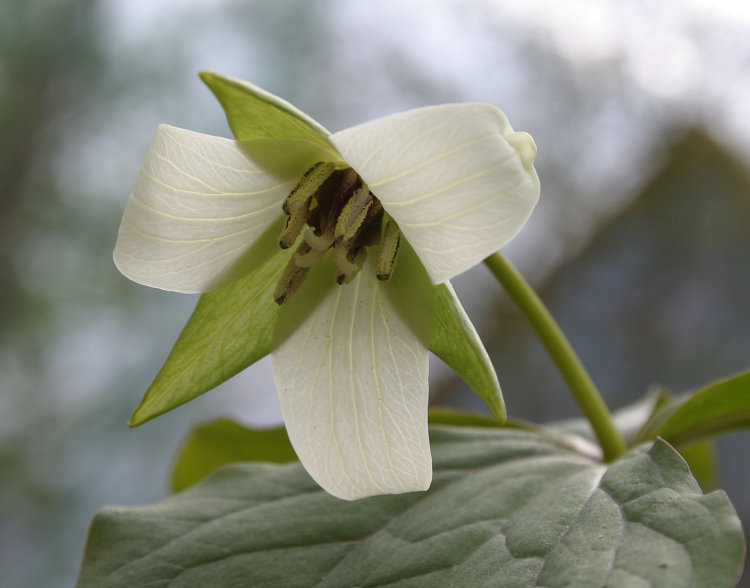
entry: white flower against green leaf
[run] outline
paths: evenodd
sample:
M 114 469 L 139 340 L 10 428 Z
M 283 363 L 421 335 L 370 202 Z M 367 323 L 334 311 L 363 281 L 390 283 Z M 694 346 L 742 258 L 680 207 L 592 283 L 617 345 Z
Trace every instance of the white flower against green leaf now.
M 280 404 L 291 441 L 307 471 L 331 494 L 345 499 L 426 489 L 432 479 L 427 425 L 428 349 L 437 353 L 481 395 L 499 418 L 504 418 L 504 408 L 494 369 L 447 281 L 497 250 L 519 231 L 537 202 L 540 186 L 532 163 L 537 150 L 529 134 L 513 132 L 504 114 L 492 105 L 470 103 L 428 107 L 384 118 L 332 134 L 287 103 L 247 83 L 204 73 L 202 77 L 225 107 L 236 141 L 160 125 L 126 207 L 114 255 L 119 271 L 136 282 L 177 292 L 205 292 L 165 365 L 133 415 L 136 425 L 196 397 L 271 351 Z

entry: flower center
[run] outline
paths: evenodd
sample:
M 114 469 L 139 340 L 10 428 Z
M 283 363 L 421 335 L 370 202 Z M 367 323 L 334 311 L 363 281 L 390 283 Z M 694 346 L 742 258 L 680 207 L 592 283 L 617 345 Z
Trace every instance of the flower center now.
M 318 162 L 306 172 L 284 202 L 283 209 L 288 216 L 286 225 L 280 236 L 279 243 L 282 249 L 290 248 L 302 234 L 301 240 L 278 283 L 274 295 L 274 300 L 280 305 L 289 300 L 300 287 L 310 268 L 323 258 L 328 249 L 332 249 L 336 281 L 339 285 L 349 283 L 361 269 L 367 254 L 367 246 L 379 245 L 376 266 L 378 280 L 388 280 L 394 268 L 401 234 L 396 224 L 385 212 L 381 204 L 354 170 L 332 162 Z

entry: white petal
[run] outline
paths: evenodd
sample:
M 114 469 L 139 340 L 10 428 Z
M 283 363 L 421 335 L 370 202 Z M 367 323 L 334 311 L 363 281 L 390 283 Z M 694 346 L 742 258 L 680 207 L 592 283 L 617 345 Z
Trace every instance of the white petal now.
M 431 481 L 431 462 L 427 424 L 428 382 L 428 352 L 426 343 L 418 338 L 400 316 L 385 285 L 375 278 L 374 256 L 370 255 L 364 267 L 349 285 L 337 286 L 329 273 L 324 276 L 329 286 L 323 299 L 272 352 L 274 373 L 283 415 L 292 444 L 306 470 L 330 494 L 348 500 L 379 494 L 408 492 L 427 489 Z M 283 306 L 279 322 L 289 319 Z
M 141 284 L 178 292 L 205 292 L 219 287 L 237 278 L 245 264 L 250 246 L 282 215 L 281 205 L 292 186 L 268 174 L 256 166 L 235 141 L 162 125 L 158 129 L 147 153 L 124 213 L 114 254 L 115 264 L 124 275 Z
M 437 106 L 415 110 L 373 121 L 333 134 L 331 141 L 346 161 L 358 172 L 394 219 L 419 256 L 433 283 L 441 283 L 464 271 L 497 250 L 515 236 L 528 218 L 539 197 L 539 182 L 533 163 L 537 148 L 529 134 L 514 132 L 504 114 L 498 108 L 486 104 L 471 103 Z

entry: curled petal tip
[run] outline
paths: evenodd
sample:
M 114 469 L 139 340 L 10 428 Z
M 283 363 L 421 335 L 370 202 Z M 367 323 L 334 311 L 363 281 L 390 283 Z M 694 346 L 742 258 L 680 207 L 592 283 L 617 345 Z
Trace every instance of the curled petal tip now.
M 537 146 L 530 134 L 523 132 L 515 132 L 506 137 L 509 144 L 518 151 L 524 168 L 528 169 L 532 167 L 537 153 Z

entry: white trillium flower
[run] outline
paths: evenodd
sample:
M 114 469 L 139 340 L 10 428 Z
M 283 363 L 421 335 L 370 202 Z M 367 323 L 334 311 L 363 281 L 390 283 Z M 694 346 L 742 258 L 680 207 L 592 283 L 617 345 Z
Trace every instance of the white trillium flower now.
M 270 333 L 270 350 L 260 345 L 257 355 L 272 351 L 273 370 L 285 422 L 292 444 L 306 470 L 327 492 L 344 499 L 428 489 L 432 477 L 427 422 L 428 386 L 428 351 L 457 345 L 451 336 L 437 333 L 434 294 L 441 291 L 463 332 L 476 339 L 476 334 L 446 282 L 499 249 L 521 229 L 539 198 L 539 180 L 532 164 L 537 150 L 530 135 L 513 131 L 505 115 L 493 105 L 473 103 L 427 107 L 383 118 L 332 134 L 284 101 L 244 82 L 204 73 L 204 79 L 223 103 L 237 140 L 229 140 L 162 125 L 157 130 L 127 204 L 114 253 L 115 264 L 124 275 L 141 284 L 178 292 L 249 291 L 259 324 Z M 205 391 L 178 392 L 170 375 L 168 384 L 148 393 L 133 419 L 140 423 Z M 483 366 L 488 364 L 484 348 L 472 341 L 472 352 Z M 250 287 L 237 280 L 255 272 Z M 181 386 L 190 379 L 180 363 Z M 203 350 L 191 365 L 208 361 Z

